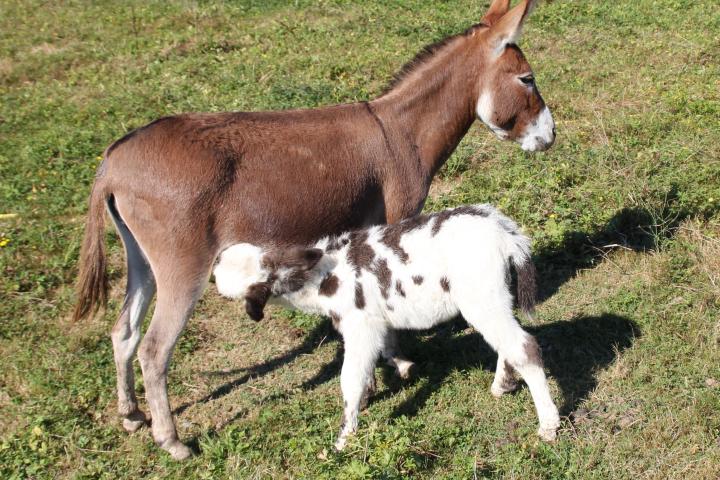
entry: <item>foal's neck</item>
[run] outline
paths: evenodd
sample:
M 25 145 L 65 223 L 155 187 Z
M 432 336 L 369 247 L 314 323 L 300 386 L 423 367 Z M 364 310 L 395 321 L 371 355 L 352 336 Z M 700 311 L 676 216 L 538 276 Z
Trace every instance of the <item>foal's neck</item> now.
M 451 40 L 430 57 L 411 69 L 390 91 L 369 103 L 378 119 L 400 145 L 405 145 L 411 152 L 392 153 L 419 161 L 419 167 L 424 175 L 432 177 L 452 153 L 475 120 L 479 86 L 479 57 L 470 44 L 470 39 L 461 36 Z

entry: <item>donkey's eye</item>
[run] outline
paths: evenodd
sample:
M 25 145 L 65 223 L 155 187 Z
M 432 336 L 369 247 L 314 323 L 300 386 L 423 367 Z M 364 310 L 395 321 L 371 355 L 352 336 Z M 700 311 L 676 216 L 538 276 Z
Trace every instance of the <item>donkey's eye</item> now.
M 535 79 L 533 75 L 526 75 L 528 76 L 521 77 L 519 78 L 522 83 L 528 86 L 534 85 Z

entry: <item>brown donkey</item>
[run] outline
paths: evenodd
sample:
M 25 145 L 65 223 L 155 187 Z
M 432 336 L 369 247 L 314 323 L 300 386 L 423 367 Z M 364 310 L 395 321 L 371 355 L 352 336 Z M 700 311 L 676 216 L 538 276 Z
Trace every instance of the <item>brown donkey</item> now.
M 320 237 L 361 226 L 398 221 L 421 211 L 433 176 L 451 154 L 477 116 L 500 138 L 517 141 L 527 151 L 546 150 L 555 140 L 553 119 L 534 83 L 532 70 L 515 41 L 535 1 L 523 0 L 511 10 L 508 0 L 494 0 L 480 24 L 425 49 L 403 69 L 387 91 L 372 101 L 309 110 L 189 114 L 162 118 L 124 136 L 107 149 L 93 186 L 81 258 L 76 319 L 89 315 L 107 300 L 103 232 L 106 207 L 124 243 L 128 269 L 126 298 L 112 335 L 117 375 L 119 412 L 127 431 L 134 431 L 145 423 L 147 417 L 139 410 L 134 388 L 132 359 L 140 342 L 141 324 L 153 296 L 157 294 L 156 308 L 138 353 L 143 375 L 155 442 L 179 460 L 192 453 L 178 438 L 167 395 L 167 371 L 173 348 L 207 282 L 216 256 L 229 245 L 244 242 L 262 245 L 305 244 Z M 384 352 L 392 365 L 395 353 Z M 410 362 L 395 365 L 401 372 Z

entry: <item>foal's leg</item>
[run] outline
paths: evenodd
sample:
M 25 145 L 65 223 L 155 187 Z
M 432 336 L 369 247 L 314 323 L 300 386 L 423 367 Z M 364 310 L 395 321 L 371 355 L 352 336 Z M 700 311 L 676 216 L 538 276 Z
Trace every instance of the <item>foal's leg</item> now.
M 203 267 L 190 271 L 163 272 L 157 275 L 157 301 L 152 320 L 140 346 L 139 355 L 146 391 L 146 398 L 152 415 L 152 434 L 156 443 L 178 460 L 187 458 L 192 454 L 191 450 L 179 441 L 170 408 L 167 392 L 167 373 L 174 347 L 206 283 L 209 264 L 207 269 Z
M 504 394 L 515 391 L 518 387 L 518 383 L 514 377 L 514 369 L 502 355 L 498 354 L 498 358 L 495 376 L 491 388 L 491 392 L 494 396 L 499 398 Z
M 139 410 L 135 392 L 132 360 L 137 350 L 141 334 L 140 329 L 152 299 L 155 293 L 155 282 L 151 269 L 135 239 L 125 224 L 117 215 L 115 209 L 111 208 L 110 213 L 124 244 L 127 261 L 127 283 L 125 299 L 120 315 L 111 332 L 116 370 L 117 379 L 118 411 L 123 420 L 123 427 L 129 432 L 133 432 L 140 428 L 146 421 L 145 413 Z
M 411 376 L 415 363 L 405 358 L 399 348 L 397 336 L 397 331 L 393 329 L 389 329 L 386 334 L 385 342 L 382 349 L 381 354 L 386 361 L 387 364 L 395 369 L 398 376 L 399 376 L 403 379 L 407 379 Z
M 345 355 L 341 375 L 341 386 L 344 403 L 343 419 L 339 435 L 335 444 L 336 450 L 341 450 L 345 447 L 348 437 L 356 431 L 358 422 L 358 415 L 363 397 L 366 393 L 374 375 L 375 363 L 382 345 L 384 333 L 368 326 L 361 317 L 355 318 L 351 316 L 344 319 L 341 329 L 345 345 Z
M 499 357 L 522 376 L 529 388 L 535 405 L 540 424 L 538 434 L 542 438 L 549 441 L 554 441 L 559 423 L 558 411 L 550 395 L 539 348 L 535 339 L 522 329 L 512 313 L 509 299 L 500 299 L 496 302 L 485 299 L 480 309 L 478 305 L 471 304 L 461 305 L 461 311 L 466 320 L 481 333 L 489 345 L 498 352 Z M 503 380 L 506 371 L 503 367 Z

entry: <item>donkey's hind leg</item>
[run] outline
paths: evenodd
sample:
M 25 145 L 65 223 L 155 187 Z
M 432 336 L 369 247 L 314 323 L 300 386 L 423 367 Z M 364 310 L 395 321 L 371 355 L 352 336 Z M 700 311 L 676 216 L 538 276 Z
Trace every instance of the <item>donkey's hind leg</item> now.
M 129 432 L 133 432 L 140 428 L 147 420 L 145 415 L 138 407 L 134 384 L 134 372 L 132 364 L 132 360 L 137 350 L 141 334 L 140 329 L 155 292 L 155 281 L 149 265 L 135 239 L 116 211 L 113 204 L 109 204 L 109 208 L 111 216 L 122 239 L 125 248 L 127 263 L 127 282 L 125 299 L 119 316 L 111 332 L 117 377 L 118 411 L 123 420 L 123 427 Z
M 162 263 L 164 269 L 154 268 L 157 284 L 157 298 L 155 310 L 149 327 L 143 339 L 138 353 L 145 383 L 146 397 L 152 415 L 152 432 L 155 442 L 175 458 L 179 460 L 189 457 L 192 453 L 188 447 L 179 441 L 171 411 L 167 391 L 167 374 L 174 347 L 194 308 L 195 304 L 206 284 L 212 260 L 185 256 L 186 263 L 178 262 L 174 265 L 169 262 Z

